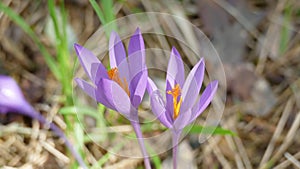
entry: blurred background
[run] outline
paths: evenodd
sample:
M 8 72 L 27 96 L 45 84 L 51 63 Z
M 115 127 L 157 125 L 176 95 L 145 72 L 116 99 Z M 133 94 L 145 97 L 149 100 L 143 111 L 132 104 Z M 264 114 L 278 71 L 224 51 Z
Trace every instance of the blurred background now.
M 205 142 L 199 143 L 199 132 L 196 127 L 181 143 L 179 156 L 180 168 L 223 168 L 227 169 L 236 168 L 240 169 L 265 168 L 300 168 L 300 59 L 300 2 L 296 0 L 170 0 L 163 1 L 154 0 L 99 0 L 48 0 L 0 0 L 0 74 L 12 76 L 20 86 L 27 100 L 49 120 L 54 122 L 65 132 L 91 168 L 134 169 L 143 167 L 143 159 L 120 157 L 96 144 L 100 142 L 115 152 L 125 149 L 118 139 L 98 131 L 105 125 L 116 131 L 130 134 L 132 130 L 124 118 L 100 106 L 89 107 L 85 106 L 77 107 L 77 100 L 72 97 L 73 81 L 73 73 L 77 66 L 73 47 L 73 43 L 85 44 L 98 29 L 118 18 L 132 14 L 147 12 L 161 12 L 184 18 L 203 31 L 217 50 L 226 76 L 225 87 L 226 101 L 224 98 L 225 109 L 217 132 Z M 0 115 L 0 168 L 79 168 L 74 159 L 57 136 L 33 119 L 13 113 Z M 171 150 L 152 157 L 153 168 L 170 168 Z M 169 25 L 167 32 L 177 32 L 186 39 L 193 38 L 183 25 L 176 23 L 173 27 Z M 157 122 L 143 127 L 144 135 L 159 133 L 165 130 Z M 178 48 L 187 65 L 190 69 L 198 61 L 183 49 Z M 214 68 L 214 60 L 207 60 L 208 72 L 213 70 L 220 71 L 218 67 Z M 146 46 L 157 45 L 156 41 L 145 35 Z M 176 45 L 176 41 L 167 38 L 166 43 Z M 149 107 L 143 104 L 142 111 L 150 112 Z M 141 119 L 148 119 L 147 114 L 141 114 Z M 109 28 L 114 29 L 117 25 L 111 24 Z M 82 121 L 86 123 L 84 127 L 80 126 Z M 105 33 L 101 36 L 106 37 L 110 33 Z M 103 63 L 109 63 L 105 57 Z M 147 29 L 147 23 L 142 28 Z M 79 110 L 82 114 L 76 115 Z M 151 18 L 156 20 L 161 18 Z

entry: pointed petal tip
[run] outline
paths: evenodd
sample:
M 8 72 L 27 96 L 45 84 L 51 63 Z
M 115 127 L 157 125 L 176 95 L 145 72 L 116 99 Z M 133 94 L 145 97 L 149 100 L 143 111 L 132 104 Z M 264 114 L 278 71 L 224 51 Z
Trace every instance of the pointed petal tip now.
M 142 35 L 141 31 L 139 27 L 137 27 L 135 31 L 132 35 L 131 37 L 141 37 Z
M 109 43 L 110 47 L 113 47 L 122 42 L 120 37 L 118 33 L 114 31 L 112 31 L 110 36 L 110 40 Z
M 83 48 L 82 46 L 76 43 L 73 44 L 75 45 L 73 45 L 76 50 L 79 49 L 79 50 Z
M 172 46 L 172 51 L 177 51 L 176 47 L 174 46 Z
M 117 32 L 113 30 L 112 32 L 111 30 L 110 38 L 111 42 L 117 43 L 115 41 L 117 38 L 117 41 L 118 39 L 117 44 L 120 40 L 121 41 L 119 36 Z
M 147 84 L 146 88 L 149 95 L 153 94 L 151 93 L 153 92 L 157 90 L 158 90 L 158 89 L 154 82 L 151 78 L 148 77 L 147 80 Z
M 171 51 L 171 55 L 175 55 L 176 57 L 181 59 L 181 56 L 176 48 L 176 47 L 173 46 Z
M 117 31 L 112 30 L 111 33 L 111 35 L 110 36 L 118 34 L 115 32 Z
M 200 68 L 205 69 L 205 62 L 203 56 L 196 64 L 194 67 L 196 67 L 203 66 Z
M 204 64 L 205 66 L 205 61 L 204 57 L 202 57 L 199 62 Z
M 215 93 L 218 87 L 218 80 L 213 80 L 215 81 L 210 82 L 206 88 L 208 88 L 208 89 L 211 93 Z
M 214 88 L 217 88 L 218 86 L 218 80 L 215 80 L 211 82 L 211 86 Z
M 82 50 L 83 48 L 84 50 L 84 47 L 76 43 L 74 43 L 74 48 L 76 52 L 78 57 L 82 56 L 80 55 Z
M 135 34 L 141 34 L 141 31 L 139 27 L 137 27 L 135 31 Z
M 81 79 L 79 78 L 74 78 L 74 80 L 78 85 L 81 81 Z
M 84 88 L 84 84 L 82 83 L 84 83 L 82 79 L 78 78 L 74 78 L 74 80 L 79 87 Z
M 201 58 L 199 62 L 199 67 L 203 70 L 201 70 L 203 73 L 204 76 L 205 72 L 205 62 L 203 58 Z

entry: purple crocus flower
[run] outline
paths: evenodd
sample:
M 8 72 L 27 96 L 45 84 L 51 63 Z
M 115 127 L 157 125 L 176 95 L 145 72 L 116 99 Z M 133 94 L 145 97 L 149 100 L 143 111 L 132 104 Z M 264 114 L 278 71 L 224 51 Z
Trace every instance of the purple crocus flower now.
M 21 91 L 21 90 L 15 81 L 15 80 L 8 76 L 0 75 L 0 113 L 5 114 L 9 112 L 22 114 L 31 118 L 36 119 L 41 123 L 45 125 L 49 125 L 50 129 L 62 139 L 63 139 L 66 145 L 67 146 L 82 168 L 87 168 L 87 167 L 84 162 L 80 155 L 74 148 L 63 132 L 53 123 L 49 123 L 40 113 L 36 112 L 34 108 L 26 101 Z
M 173 134 L 173 165 L 175 169 L 177 164 L 176 160 L 177 156 L 177 147 L 180 135 L 181 135 L 182 129 L 192 122 L 205 110 L 212 100 L 218 86 L 218 82 L 216 81 L 211 82 L 206 88 L 197 102 L 197 100 L 202 84 L 204 76 L 205 64 L 202 58 L 193 68 L 186 79 L 185 79 L 183 62 L 180 55 L 174 46 L 171 52 L 171 54 L 168 65 L 166 81 L 166 101 L 165 103 L 162 96 L 159 92 L 154 82 L 148 77 L 148 84 L 147 89 L 150 95 L 151 103 L 152 110 L 155 115 L 163 125 L 172 130 Z
M 92 98 L 105 106 L 120 113 L 128 119 L 129 119 L 134 129 L 138 139 L 145 161 L 146 169 L 151 168 L 147 153 L 142 139 L 142 135 L 140 128 L 137 109 L 141 102 L 146 89 L 148 75 L 145 60 L 145 50 L 143 38 L 139 29 L 137 29 L 130 39 L 128 49 L 128 57 L 126 57 L 126 52 L 122 42 L 117 33 L 113 32 L 111 34 L 109 42 L 109 46 L 110 70 L 106 70 L 103 65 L 92 52 L 77 44 L 74 45 L 78 58 L 86 73 L 92 82 L 92 84 L 78 78 L 75 79 L 80 88 Z

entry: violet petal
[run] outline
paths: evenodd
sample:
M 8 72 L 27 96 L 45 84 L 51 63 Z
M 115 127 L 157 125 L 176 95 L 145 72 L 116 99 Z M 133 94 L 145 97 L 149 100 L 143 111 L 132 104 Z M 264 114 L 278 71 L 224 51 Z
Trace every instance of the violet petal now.
M 191 118 L 189 123 L 190 123 L 196 119 L 207 107 L 211 102 L 216 91 L 217 91 L 218 85 L 218 81 L 216 80 L 212 82 L 206 87 L 206 88 L 202 94 L 199 101 L 192 109 L 193 114 Z
M 147 80 L 147 91 L 149 94 L 150 97 L 151 93 L 159 89 L 157 87 L 155 84 L 152 80 L 152 79 L 148 77 Z
M 121 77 L 126 77 L 124 78 L 129 79 L 129 72 L 128 63 L 126 57 L 126 52 L 123 44 L 119 36 L 116 32 L 113 31 L 111 34 L 109 44 L 109 56 L 110 66 L 111 68 L 115 68 L 118 67 L 119 71 Z
M 103 90 L 101 91 L 104 95 L 105 97 L 104 101 L 105 100 L 112 105 L 112 109 L 120 113 L 130 120 L 130 115 L 134 110 L 131 105 L 130 99 L 129 98 L 126 92 L 115 82 L 111 80 L 107 79 L 100 79 L 98 86 L 99 90 Z M 102 100 L 97 100 L 100 102 Z M 99 97 L 98 97 L 99 99 L 101 98 Z
M 166 102 L 167 116 L 172 119 L 173 119 L 174 106 L 173 103 L 173 96 L 167 93 L 167 91 L 173 90 L 172 89 L 171 85 L 168 80 L 167 82 L 166 80 L 166 94 L 165 92 L 166 98 Z
M 96 69 L 96 74 L 93 82 L 95 83 L 93 84 L 98 84 L 98 83 L 101 78 L 109 79 L 108 74 L 106 69 L 102 63 L 96 65 L 94 64 L 92 64 L 92 69 L 95 69 Z M 94 65 L 98 67 L 96 68 L 96 67 L 94 68 Z
M 177 84 L 179 84 L 181 88 L 183 86 L 184 82 L 185 75 L 184 74 L 184 67 L 183 62 L 180 55 L 175 47 L 173 47 L 171 53 L 168 65 L 167 74 L 166 80 L 167 78 L 167 80 L 170 84 L 172 88 Z
M 184 112 L 180 112 L 179 116 L 174 120 L 174 124 L 173 126 L 175 130 L 182 130 L 188 123 L 189 125 L 190 120 L 193 115 L 192 113 L 192 109 L 189 109 Z
M 130 93 L 130 98 L 133 106 L 137 108 L 141 102 L 143 98 L 146 88 L 147 84 L 147 80 L 148 76 L 147 70 L 144 70 L 136 75 L 130 82 L 130 87 L 129 85 Z
M 80 45 L 75 43 L 74 46 L 75 49 L 79 60 L 84 69 L 86 73 L 93 82 L 95 82 L 96 73 L 99 65 L 102 65 L 100 61 L 98 59 L 92 52 Z
M 96 90 L 95 91 L 96 97 L 96 101 L 102 104 L 106 107 L 113 110 L 116 110 L 114 106 L 106 97 L 106 91 L 104 91 L 104 89 L 100 87 L 99 88 L 99 84 L 98 82 L 98 86 Z
M 32 106 L 26 101 L 21 90 L 18 85 L 14 79 L 8 76 L 0 75 L 0 113 L 14 112 L 19 113 L 23 115 L 29 116 L 29 117 L 37 119 L 41 122 L 45 122 L 45 121 L 40 114 L 36 112 Z
M 155 105 L 151 106 L 153 112 L 160 121 L 167 127 L 171 127 L 171 125 L 173 122 L 172 116 L 168 116 L 169 113 L 168 113 L 166 109 L 166 105 L 163 100 L 163 99 L 154 82 L 149 78 L 148 79 L 147 90 L 149 94 L 150 98 L 150 104 L 158 104 L 160 105 Z M 161 108 L 161 109 L 164 108 L 165 110 L 165 112 L 164 113 L 160 115 L 160 113 L 164 110 L 158 110 Z M 151 100 L 156 98 L 151 98 L 156 96 L 157 97 L 159 97 L 155 100 Z M 156 106 L 155 111 L 153 110 L 153 106 Z M 162 106 L 164 107 L 160 107 L 160 106 L 164 105 Z M 154 93 L 156 94 L 153 94 Z M 155 103 L 156 102 L 158 103 Z M 163 117 L 160 117 L 161 116 Z
M 47 124 L 46 120 L 42 115 L 35 111 L 33 107 L 26 101 L 21 91 L 21 90 L 15 81 L 15 80 L 10 77 L 0 75 L 0 109 L 0 113 L 7 113 L 5 112 L 1 112 L 3 110 L 15 112 L 29 117 L 35 119 L 37 119 L 40 123 Z M 63 139 L 66 145 L 69 149 L 80 165 L 81 167 L 86 169 L 87 167 L 84 162 L 80 155 L 65 135 L 54 123 L 50 123 L 50 128 L 62 139 Z
M 131 36 L 128 47 L 128 58 L 130 74 L 130 80 L 138 74 L 139 72 L 144 70 L 145 68 L 146 70 L 145 57 L 145 50 L 144 41 L 141 32 L 139 28 L 137 28 L 134 34 Z
M 172 122 L 167 119 L 166 114 L 165 104 L 162 97 L 161 93 L 158 90 L 154 91 L 153 91 L 150 96 L 150 102 L 152 110 L 152 111 L 154 114 L 162 124 L 169 128 L 173 127 L 172 126 L 171 123 Z
M 87 82 L 79 78 L 75 78 L 75 80 L 79 87 L 87 94 L 92 98 L 95 100 L 96 100 L 95 89 L 94 87 Z
M 196 101 L 201 88 L 204 76 L 205 66 L 204 61 L 202 58 L 193 68 L 189 74 L 184 84 L 182 91 L 182 97 L 183 101 L 180 112 L 181 111 L 187 111 L 187 109 L 189 109 L 195 104 L 195 100 Z
M 17 84 L 13 78 L 6 76 L 0 75 L 0 106 L 1 111 L 5 113 L 9 111 L 18 111 L 28 107 L 28 104 L 23 95 L 22 92 Z
M 125 59 L 126 59 L 126 54 L 124 46 L 120 38 L 116 32 L 112 31 L 111 36 L 110 34 L 109 47 L 109 56 L 110 66 L 111 68 L 118 67 L 119 64 Z
M 168 66 L 166 79 L 166 108 L 168 113 L 168 117 L 170 117 L 172 118 L 174 110 L 173 99 L 172 95 L 168 94 L 167 95 L 167 91 L 173 90 L 172 89 L 176 86 L 174 85 L 179 84 L 181 88 L 182 87 L 184 83 L 184 76 L 185 78 L 184 71 L 184 67 L 183 62 L 180 55 L 175 47 L 173 47 L 171 52 L 169 61 Z

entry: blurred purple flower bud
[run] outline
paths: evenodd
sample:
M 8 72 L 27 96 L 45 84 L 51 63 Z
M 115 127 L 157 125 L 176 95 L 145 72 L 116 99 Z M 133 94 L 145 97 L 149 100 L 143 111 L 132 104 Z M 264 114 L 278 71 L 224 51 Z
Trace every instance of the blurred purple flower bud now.
M 69 149 L 80 165 L 81 167 L 86 168 L 87 168 L 83 160 L 80 155 L 74 148 L 70 141 L 67 138 L 63 132 L 53 123 L 48 123 L 44 117 L 39 113 L 35 111 L 35 110 L 25 99 L 21 91 L 21 90 L 17 84 L 14 79 L 8 76 L 0 75 L 0 113 L 7 113 L 11 112 L 13 113 L 17 113 L 36 119 L 41 123 L 45 125 L 49 125 L 50 129 L 54 131 L 61 139 L 63 139 L 66 145 Z

